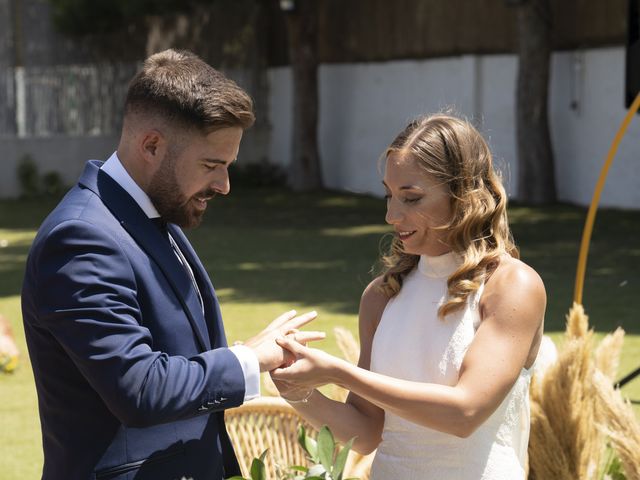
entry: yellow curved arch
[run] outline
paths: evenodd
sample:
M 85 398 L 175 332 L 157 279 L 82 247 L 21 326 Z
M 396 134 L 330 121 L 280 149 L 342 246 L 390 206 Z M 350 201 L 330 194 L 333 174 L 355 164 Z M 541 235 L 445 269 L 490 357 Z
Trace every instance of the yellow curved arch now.
M 597 182 L 586 219 L 579 253 L 574 292 L 574 302 L 578 304 L 582 304 L 584 282 L 588 252 L 597 208 L 609 169 L 617 152 L 620 143 L 633 117 L 640 108 L 640 92 L 629 108 L 627 113 L 613 141 Z

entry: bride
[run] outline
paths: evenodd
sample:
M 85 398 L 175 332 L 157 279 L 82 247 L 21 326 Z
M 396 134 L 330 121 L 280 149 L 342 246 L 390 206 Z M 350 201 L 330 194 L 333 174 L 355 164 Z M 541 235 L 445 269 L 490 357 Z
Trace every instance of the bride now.
M 524 479 L 529 430 L 529 372 L 539 350 L 547 295 L 541 279 L 533 269 L 520 261 L 508 227 L 505 191 L 492 165 L 492 158 L 485 140 L 469 122 L 446 115 L 434 115 L 412 121 L 396 138 L 386 151 L 384 181 L 387 204 L 386 221 L 396 230 L 390 251 L 383 257 L 384 273 L 369 284 L 362 295 L 359 316 L 361 351 L 358 366 L 295 342 L 295 332 L 277 341 L 296 356 L 296 362 L 271 373 L 282 395 L 314 426 L 328 424 L 338 439 L 345 441 L 355 436 L 354 449 L 365 454 L 377 449 L 371 472 L 372 480 L 408 479 L 507 480 Z M 314 388 L 331 382 L 351 390 L 345 404 L 330 399 Z

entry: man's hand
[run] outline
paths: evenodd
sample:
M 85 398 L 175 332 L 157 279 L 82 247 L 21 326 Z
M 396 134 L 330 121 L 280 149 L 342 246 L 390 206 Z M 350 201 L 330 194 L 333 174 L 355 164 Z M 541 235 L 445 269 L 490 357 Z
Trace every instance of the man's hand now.
M 296 311 L 292 310 L 278 317 L 265 329 L 257 335 L 246 341 L 244 345 L 252 349 L 257 356 L 261 372 L 270 371 L 276 368 L 290 365 L 295 359 L 293 354 L 276 343 L 276 338 L 280 338 L 286 335 L 291 334 L 295 335 L 295 341 L 305 344 L 310 341 L 320 340 L 325 338 L 325 332 L 312 331 L 306 332 L 302 331 L 298 331 L 299 328 L 310 322 L 318 316 L 315 310 L 296 317 Z

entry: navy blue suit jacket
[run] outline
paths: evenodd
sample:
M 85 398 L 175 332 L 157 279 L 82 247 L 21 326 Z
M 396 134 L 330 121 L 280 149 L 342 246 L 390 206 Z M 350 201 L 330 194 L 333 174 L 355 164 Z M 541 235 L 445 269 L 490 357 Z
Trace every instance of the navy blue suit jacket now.
M 216 480 L 240 473 L 224 425 L 223 410 L 243 403 L 245 388 L 241 364 L 227 346 L 217 298 L 206 272 L 180 228 L 170 224 L 168 228 L 193 269 L 204 301 L 204 316 L 194 286 L 166 240 L 129 194 L 99 168 L 102 162 L 89 161 L 79 181 L 43 223 L 29 252 L 22 294 L 22 305 L 26 337 L 37 389 L 44 450 L 43 479 L 172 479 Z

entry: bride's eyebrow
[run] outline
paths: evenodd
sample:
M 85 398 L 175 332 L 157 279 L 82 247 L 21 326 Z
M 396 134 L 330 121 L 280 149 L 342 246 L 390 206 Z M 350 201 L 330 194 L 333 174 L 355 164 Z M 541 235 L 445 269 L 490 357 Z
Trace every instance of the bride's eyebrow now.
M 413 190 L 422 191 L 424 190 L 420 187 L 416 185 L 406 185 L 399 187 L 398 191 L 399 190 Z M 389 190 L 390 190 L 390 188 L 383 179 L 382 183 L 385 188 Z

